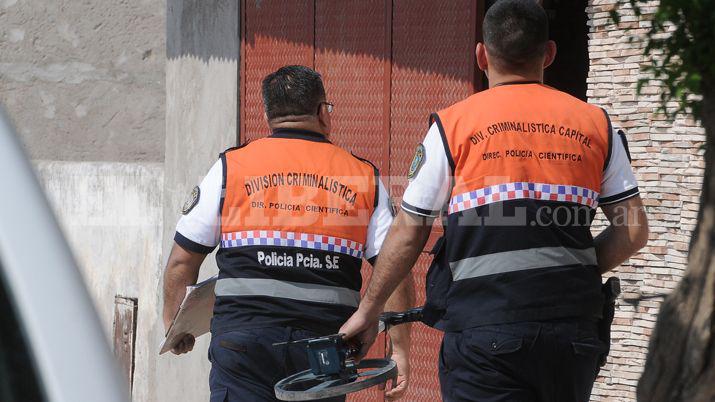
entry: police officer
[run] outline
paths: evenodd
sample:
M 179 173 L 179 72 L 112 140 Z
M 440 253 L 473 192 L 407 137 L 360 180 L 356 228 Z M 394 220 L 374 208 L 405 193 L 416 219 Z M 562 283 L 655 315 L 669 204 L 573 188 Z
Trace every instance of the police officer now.
M 447 216 L 444 243 L 428 276 L 428 305 L 443 307 L 436 326 L 444 331 L 438 371 L 445 401 L 587 401 L 598 370 L 598 359 L 605 349 L 597 330 L 604 302 L 600 276 L 614 268 L 646 244 L 648 233 L 646 218 L 624 141 L 612 127 L 606 112 L 543 84 L 543 70 L 555 59 L 556 45 L 548 39 L 548 20 L 544 9 L 533 0 L 500 0 L 487 11 L 483 26 L 484 41 L 475 48 L 478 64 L 489 79 L 490 88 L 433 115 L 432 124 L 410 167 L 410 182 L 403 199 L 402 210 L 391 227 L 366 294 L 357 312 L 340 330 L 368 344 L 374 339 L 374 323 L 386 298 L 412 266 L 429 236 L 432 221 L 444 207 Z M 598 205 L 611 224 L 593 239 L 590 225 Z
M 275 401 L 273 386 L 281 379 L 309 367 L 305 350 L 298 346 L 273 347 L 275 343 L 336 333 L 339 327 L 356 309 L 360 300 L 362 258 L 374 264 L 393 216 L 389 196 L 374 165 L 332 144 L 330 140 L 332 103 L 327 102 L 321 76 L 316 72 L 304 66 L 286 66 L 267 76 L 263 81 L 262 90 L 266 118 L 272 131 L 272 135 L 225 151 L 186 203 L 174 237 L 175 243 L 168 261 L 164 279 L 164 322 L 168 328 L 185 294 L 185 287 L 196 282 L 200 266 L 206 255 L 219 246 L 216 258 L 220 273 L 215 288 L 216 299 L 211 327 L 212 338 L 209 353 L 212 366 L 210 377 L 211 401 Z M 388 400 L 400 397 L 407 388 L 409 339 L 409 329 L 397 327 L 390 333 L 401 377 L 399 385 L 388 392 Z M 402 311 L 412 305 L 412 285 L 406 280 L 391 299 L 389 309 Z M 177 355 L 192 350 L 194 339 L 188 334 L 172 349 Z

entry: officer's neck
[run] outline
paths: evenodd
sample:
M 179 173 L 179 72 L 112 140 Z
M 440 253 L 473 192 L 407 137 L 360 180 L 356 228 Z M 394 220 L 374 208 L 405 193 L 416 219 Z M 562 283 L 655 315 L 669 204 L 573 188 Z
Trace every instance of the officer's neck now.
M 543 69 L 532 73 L 515 73 L 501 72 L 491 69 L 488 73 L 489 88 L 509 83 L 528 82 L 538 82 L 543 83 Z
M 277 123 L 269 123 L 269 128 L 273 131 L 281 129 L 289 129 L 309 131 L 321 134 L 328 138 L 329 135 L 324 128 L 317 119 L 315 121 L 311 120 L 301 121 L 285 121 Z

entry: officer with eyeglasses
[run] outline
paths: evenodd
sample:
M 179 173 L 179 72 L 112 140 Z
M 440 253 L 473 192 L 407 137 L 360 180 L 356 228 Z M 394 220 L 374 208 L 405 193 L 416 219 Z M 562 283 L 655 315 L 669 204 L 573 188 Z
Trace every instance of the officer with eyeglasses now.
M 209 351 L 211 401 L 275 401 L 273 386 L 283 378 L 309 368 L 306 351 L 300 346 L 272 346 L 277 343 L 337 333 L 341 324 L 355 312 L 360 301 L 362 260 L 374 265 L 393 217 L 389 195 L 374 165 L 331 143 L 331 116 L 335 106 L 327 101 L 321 75 L 305 66 L 284 66 L 263 79 L 262 90 L 265 115 L 272 133 L 268 136 L 225 151 L 187 201 L 177 226 L 173 247 L 164 275 L 164 323 L 169 327 L 185 294 L 186 286 L 196 283 L 200 266 L 206 256 L 219 246 L 216 256 L 219 274 L 215 289 L 216 299 L 211 327 L 212 338 Z M 388 401 L 400 397 L 407 387 L 409 340 L 409 327 L 394 327 L 390 334 L 394 346 L 393 359 L 397 362 L 400 375 L 397 386 L 387 392 Z M 400 311 L 413 306 L 411 277 L 392 295 L 386 309 Z M 186 353 L 193 348 L 194 339 L 189 335 L 173 346 L 174 354 Z

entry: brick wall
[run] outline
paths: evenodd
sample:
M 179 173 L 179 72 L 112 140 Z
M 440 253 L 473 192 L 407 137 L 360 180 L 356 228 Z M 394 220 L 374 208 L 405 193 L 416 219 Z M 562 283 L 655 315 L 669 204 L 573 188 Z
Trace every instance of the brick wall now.
M 590 102 L 602 106 L 609 112 L 614 125 L 626 131 L 633 160 L 633 164 L 650 221 L 651 233 L 648 246 L 614 272 L 621 280 L 624 294 L 619 300 L 613 327 L 611 356 L 596 383 L 592 396 L 592 401 L 634 401 L 636 386 L 645 362 L 649 337 L 653 329 L 663 293 L 668 293 L 676 286 L 686 268 L 689 239 L 696 222 L 704 165 L 702 146 L 704 139 L 704 130 L 691 119 L 680 117 L 671 122 L 658 112 L 660 87 L 654 83 L 644 86 L 641 96 L 636 94 L 637 81 L 643 77 L 639 67 L 650 61 L 642 55 L 645 45 L 643 38 L 649 26 L 649 17 L 655 10 L 657 2 L 650 2 L 643 17 L 637 18 L 629 7 L 621 7 L 622 22 L 618 28 L 609 21 L 609 11 L 619 0 L 590 0 L 588 8 L 590 31 L 589 49 L 591 61 L 588 83 L 588 97 Z M 598 232 L 603 227 L 602 223 L 596 226 L 594 232 Z M 639 302 L 634 299 L 648 297 Z

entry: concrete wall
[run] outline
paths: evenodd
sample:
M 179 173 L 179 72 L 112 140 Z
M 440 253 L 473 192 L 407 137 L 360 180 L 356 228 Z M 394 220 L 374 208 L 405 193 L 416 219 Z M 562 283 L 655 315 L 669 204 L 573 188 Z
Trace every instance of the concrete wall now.
M 13 120 L 32 159 L 61 160 L 146 161 L 163 162 L 164 134 L 164 106 L 165 102 L 164 79 L 165 46 L 164 35 L 164 0 L 107 1 L 39 0 L 0 0 L 0 100 Z
M 222 151 L 236 144 L 238 121 L 239 2 L 235 0 L 167 0 L 166 139 L 163 224 L 164 228 L 164 262 L 168 256 L 181 206 L 194 186 L 198 184 Z M 158 381 L 155 395 L 149 395 L 149 401 L 193 401 L 208 400 L 208 376 L 210 365 L 207 359 L 208 335 L 198 339 L 193 352 L 179 357 L 169 354 L 159 358 L 157 362 Z M 210 254 L 201 270 L 200 280 L 217 272 L 214 256 Z M 156 335 L 161 335 L 157 328 Z
M 34 0 L 0 0 L 0 103 L 6 107 L 35 166 L 56 214 L 76 256 L 108 337 L 112 334 L 115 295 L 138 298 L 138 311 L 133 398 L 137 401 L 169 400 L 156 397 L 158 346 L 164 331 L 160 328 L 163 218 L 165 123 L 165 3 L 161 0 L 108 1 Z
M 169 399 L 149 399 L 157 380 L 156 363 L 160 338 L 153 332 L 160 317 L 160 292 L 162 228 L 161 211 L 163 204 L 163 170 L 161 164 L 152 163 L 80 162 L 35 161 L 36 170 L 56 215 L 74 253 L 95 303 L 108 339 L 111 339 L 114 315 L 114 295 L 138 298 L 138 321 L 136 339 L 136 364 L 134 378 L 133 397 L 135 401 L 152 401 Z

